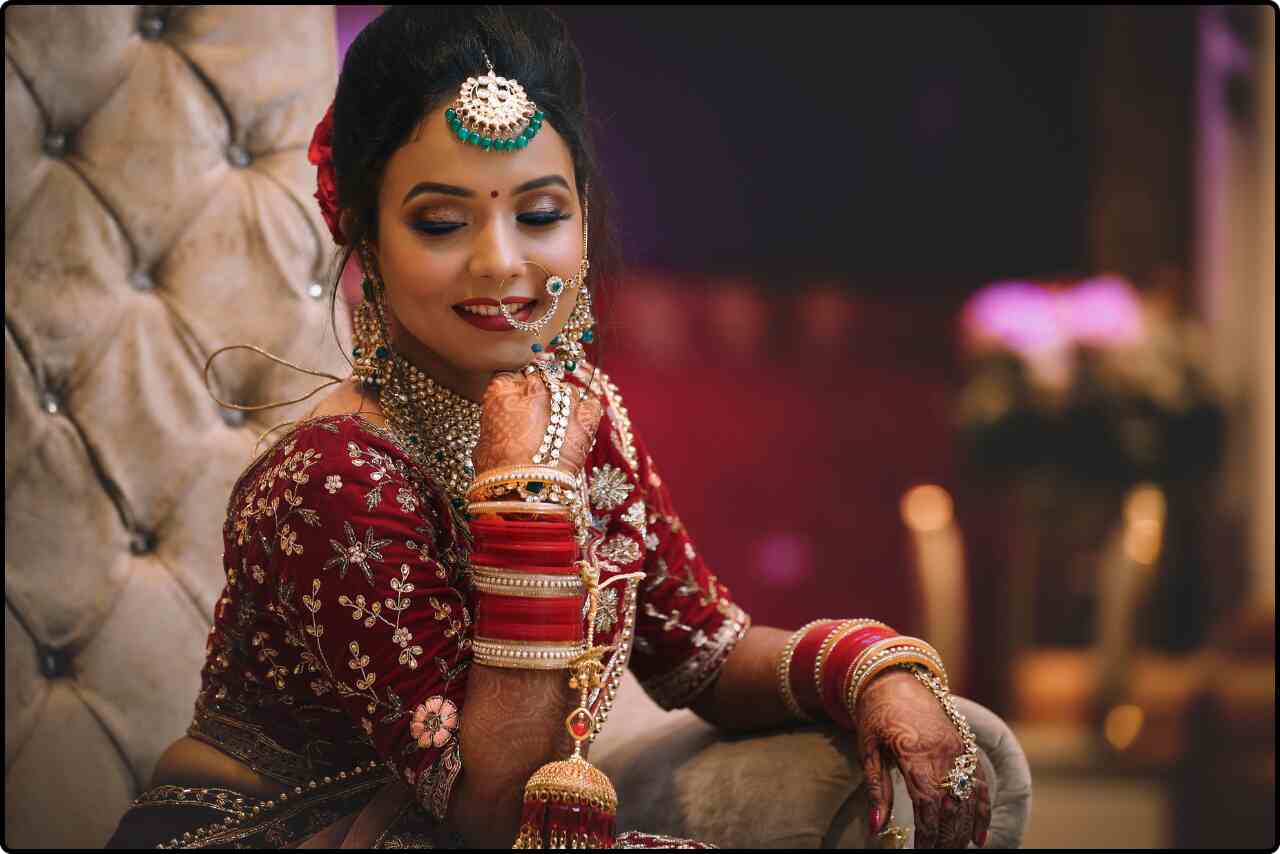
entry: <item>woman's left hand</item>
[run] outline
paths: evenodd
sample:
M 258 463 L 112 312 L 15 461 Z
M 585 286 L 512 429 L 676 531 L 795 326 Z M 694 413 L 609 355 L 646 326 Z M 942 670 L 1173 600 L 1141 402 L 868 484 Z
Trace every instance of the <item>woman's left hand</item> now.
M 990 823 L 989 785 L 981 764 L 977 766 L 972 794 L 962 802 L 945 785 L 955 758 L 965 752 L 959 733 L 930 689 L 904 668 L 890 668 L 874 677 L 860 694 L 855 711 L 856 736 L 873 810 L 879 808 L 879 829 L 885 828 L 892 813 L 894 793 L 888 765 L 891 760 L 901 771 L 914 808 L 915 848 L 965 848 L 970 840 L 982 846 Z

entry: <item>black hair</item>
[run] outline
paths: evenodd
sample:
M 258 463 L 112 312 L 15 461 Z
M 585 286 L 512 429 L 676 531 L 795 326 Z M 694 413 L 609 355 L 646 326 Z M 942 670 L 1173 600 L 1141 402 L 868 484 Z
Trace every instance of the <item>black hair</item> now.
M 620 260 L 609 220 L 610 200 L 591 141 L 587 113 L 585 77 L 580 55 L 563 21 L 549 9 L 532 6 L 390 6 L 359 33 L 346 52 L 333 104 L 332 149 L 339 206 L 348 214 L 344 221 L 345 246 L 340 250 L 332 287 L 331 308 L 335 310 L 342 272 L 362 239 L 377 237 L 377 194 L 389 158 L 407 141 L 426 115 L 455 96 L 463 80 L 486 71 L 486 53 L 498 75 L 517 80 L 570 148 L 580 198 L 589 186 L 590 282 L 597 291 L 619 274 Z

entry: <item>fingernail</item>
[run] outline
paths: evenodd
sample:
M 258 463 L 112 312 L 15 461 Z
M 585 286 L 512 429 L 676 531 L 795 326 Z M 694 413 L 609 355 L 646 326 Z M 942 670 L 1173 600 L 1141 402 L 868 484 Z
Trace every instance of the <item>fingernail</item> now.
M 879 831 L 881 820 L 881 809 L 877 806 L 873 806 L 870 817 L 870 829 L 873 834 Z
M 987 842 L 988 834 L 988 830 L 984 830 L 979 836 L 978 841 L 978 845 L 981 847 L 985 847 Z

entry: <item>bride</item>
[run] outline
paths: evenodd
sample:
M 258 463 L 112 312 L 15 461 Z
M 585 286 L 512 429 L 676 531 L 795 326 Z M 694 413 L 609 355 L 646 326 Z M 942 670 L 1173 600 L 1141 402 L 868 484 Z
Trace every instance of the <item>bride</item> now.
M 539 7 L 390 7 L 358 36 L 346 56 L 334 101 L 311 143 L 320 205 L 345 265 L 355 254 L 365 274 L 363 302 L 357 310 L 353 371 L 249 466 L 232 489 L 223 532 L 226 585 L 216 604 L 192 725 L 159 761 L 150 788 L 131 805 L 108 847 L 391 847 L 706 846 L 613 827 L 617 794 L 589 761 L 590 741 L 606 721 L 624 667 L 664 709 L 687 707 L 725 731 L 743 732 L 820 719 L 854 731 L 870 794 L 872 833 L 893 834 L 890 762 L 901 770 L 915 809 L 917 847 L 983 845 L 991 815 L 988 788 L 967 723 L 950 702 L 943 664 L 931 646 L 872 619 L 819 619 L 795 631 L 752 624 L 693 544 L 615 385 L 586 359 L 586 346 L 598 347 L 589 288 L 611 273 L 603 185 L 587 131 L 584 73 L 563 22 Z

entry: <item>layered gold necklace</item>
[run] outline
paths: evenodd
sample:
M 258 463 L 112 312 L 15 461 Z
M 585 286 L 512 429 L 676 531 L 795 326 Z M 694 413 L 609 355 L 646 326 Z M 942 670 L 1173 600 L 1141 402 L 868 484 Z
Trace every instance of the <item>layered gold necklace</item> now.
M 380 405 L 391 429 L 411 458 L 446 488 L 456 510 L 465 508 L 467 491 L 474 478 L 472 454 L 479 440 L 482 407 L 440 385 L 389 347 L 384 318 L 368 297 L 376 296 L 366 289 L 366 300 L 357 307 L 354 322 L 354 374 L 366 386 L 377 391 Z

